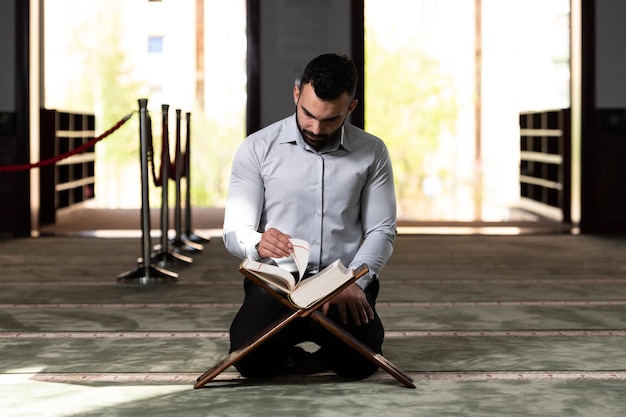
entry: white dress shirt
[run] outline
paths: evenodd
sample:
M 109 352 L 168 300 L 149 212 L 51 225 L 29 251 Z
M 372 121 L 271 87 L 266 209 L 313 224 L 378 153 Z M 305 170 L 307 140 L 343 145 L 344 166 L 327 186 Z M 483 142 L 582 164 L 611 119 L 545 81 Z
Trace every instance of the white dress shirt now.
M 396 234 L 396 203 L 392 168 L 388 151 L 382 140 L 348 123 L 343 124 L 341 142 L 317 151 L 305 143 L 298 129 L 295 114 L 250 135 L 242 142 L 234 157 L 225 214 L 223 236 L 226 247 L 235 257 L 260 259 L 255 247 L 265 229 L 274 228 L 293 237 L 308 241 L 311 249 L 307 272 L 315 273 L 339 258 L 344 265 L 355 268 L 365 262 L 371 271 L 356 283 L 364 288 L 380 273 L 391 255 Z

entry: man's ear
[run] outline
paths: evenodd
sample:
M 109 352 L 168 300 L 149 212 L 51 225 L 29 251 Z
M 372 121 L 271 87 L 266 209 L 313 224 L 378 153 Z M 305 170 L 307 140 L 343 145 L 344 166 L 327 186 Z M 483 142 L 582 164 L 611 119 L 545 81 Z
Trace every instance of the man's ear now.
M 353 99 L 349 106 L 348 110 L 348 114 L 351 114 L 357 106 L 358 105 L 358 101 L 357 99 Z
M 294 86 L 293 94 L 294 100 L 294 104 L 297 105 L 299 98 L 300 93 L 300 89 L 299 86 L 295 85 Z

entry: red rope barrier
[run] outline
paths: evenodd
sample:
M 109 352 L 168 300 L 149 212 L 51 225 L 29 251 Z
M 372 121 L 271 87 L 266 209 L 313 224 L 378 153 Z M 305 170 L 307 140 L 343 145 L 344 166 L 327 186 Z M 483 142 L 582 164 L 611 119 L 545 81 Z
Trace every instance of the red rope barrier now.
M 182 161 L 180 162 L 182 166 L 181 171 L 181 178 L 186 178 L 188 173 L 187 158 L 187 151 L 185 148 L 185 150 L 181 152 L 181 157 Z
M 180 156 L 176 152 L 173 159 L 174 159 L 170 166 L 169 178 L 177 180 L 177 173 L 178 165 L 181 164 L 181 169 L 180 174 L 181 178 L 185 178 L 187 175 L 187 168 L 186 164 L 187 150 L 182 150 L 182 144 L 181 137 L 178 131 L 177 132 L 175 145 L 175 149 L 181 149 Z M 189 125 L 185 127 L 189 130 Z
M 170 160 L 169 149 L 169 124 L 162 123 L 161 150 L 161 156 L 160 165 L 157 170 L 153 145 L 153 137 L 151 119 L 150 117 L 148 118 L 150 125 L 148 132 L 148 161 L 150 168 L 153 184 L 157 187 L 161 187 L 163 183 L 162 175 L 163 170 L 162 168 L 163 164 L 169 164 L 169 168 L 167 171 L 167 179 L 178 180 L 176 173 L 178 164 L 181 164 L 181 178 L 187 177 L 186 150 L 181 153 L 181 162 L 175 153 L 173 160 Z M 181 145 L 181 140 L 179 135 L 177 133 L 175 139 L 176 149 Z M 165 151 L 167 147 L 168 152 Z
M 177 128 L 175 138 L 175 149 L 173 161 L 170 165 L 169 175 L 171 179 L 176 180 L 180 179 L 177 177 L 178 171 L 178 166 L 181 162 L 179 159 L 179 153 L 183 151 L 181 151 L 181 140 L 180 129 L 181 123 L 180 117 L 177 121 Z M 182 165 L 181 168 L 182 170 Z
M 94 146 L 96 143 L 110 135 L 117 130 L 131 118 L 133 113 L 129 113 L 108 130 L 101 135 L 92 139 L 86 143 L 72 150 L 48 159 L 34 163 L 9 166 L 0 166 L 0 172 L 11 172 L 31 169 L 53 164 L 61 160 L 80 153 Z
M 159 187 L 163 186 L 163 180 L 162 176 L 163 168 L 163 164 L 169 164 L 167 175 L 167 179 L 171 179 L 175 177 L 172 173 L 174 170 L 174 166 L 169 159 L 169 128 L 167 124 L 162 123 L 161 150 L 161 154 L 160 165 L 157 170 L 155 158 L 155 154 L 153 146 L 154 144 L 152 128 L 152 120 L 150 116 L 148 116 L 149 127 L 148 132 L 148 139 L 147 150 L 148 162 L 154 186 Z
M 159 172 L 157 175 L 154 157 L 153 140 L 152 119 L 148 113 L 147 119 L 148 123 L 147 138 L 147 148 L 146 150 L 148 163 L 153 182 L 156 187 L 160 187 L 162 184 L 162 180 L 160 176 L 161 171 L 159 168 Z

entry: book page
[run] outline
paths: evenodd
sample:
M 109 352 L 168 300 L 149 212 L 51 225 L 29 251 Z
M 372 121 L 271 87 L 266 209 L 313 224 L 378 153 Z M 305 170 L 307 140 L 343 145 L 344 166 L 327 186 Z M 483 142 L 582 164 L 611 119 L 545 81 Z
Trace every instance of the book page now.
M 284 269 L 278 266 L 263 263 L 246 258 L 241 263 L 240 267 L 245 269 L 267 283 L 279 288 L 282 292 L 287 293 L 291 292 L 295 286 L 296 282 L 292 274 Z
M 289 272 L 298 272 L 298 281 L 302 278 L 308 265 L 309 260 L 310 248 L 309 243 L 301 239 L 291 238 L 290 240 L 293 250 L 291 256 L 280 258 L 272 258 L 278 266 Z
M 293 249 L 292 256 L 298 272 L 298 276 L 301 281 L 307 268 L 310 254 L 310 248 L 309 243 L 301 239 L 290 238 L 292 245 Z
M 317 274 L 299 283 L 289 296 L 292 303 L 300 308 L 308 308 L 317 301 L 323 298 L 351 279 L 354 275 L 354 270 L 345 267 L 339 259 L 332 264 Z

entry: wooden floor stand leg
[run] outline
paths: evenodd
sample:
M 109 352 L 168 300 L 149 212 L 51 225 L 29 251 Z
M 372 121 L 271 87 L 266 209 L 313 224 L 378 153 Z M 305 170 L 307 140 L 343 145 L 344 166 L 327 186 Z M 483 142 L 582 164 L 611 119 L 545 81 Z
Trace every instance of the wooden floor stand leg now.
M 292 309 L 292 313 L 286 315 L 268 327 L 255 338 L 223 359 L 199 377 L 194 387 L 196 389 L 201 387 L 238 361 L 272 336 L 281 330 L 293 320 L 300 317 L 311 316 L 314 320 L 366 358 L 383 369 L 408 388 L 416 388 L 411 378 L 400 370 L 382 355 L 376 352 L 347 332 L 317 309 L 358 278 L 357 275 L 334 292 L 316 303 L 308 309 L 299 309 L 261 280 L 246 271 L 242 271 L 246 276 L 286 306 Z
M 198 378 L 194 386 L 194 390 L 200 388 L 237 362 L 272 336 L 281 330 L 291 322 L 297 318 L 301 317 L 307 310 L 298 309 L 286 315 L 268 327 L 256 337 L 238 349 L 232 352 Z
M 416 388 L 411 378 L 386 359 L 383 355 L 376 352 L 347 332 L 319 311 L 315 311 L 310 315 L 313 319 L 337 337 L 375 364 L 382 368 L 397 380 L 407 387 L 412 388 Z

